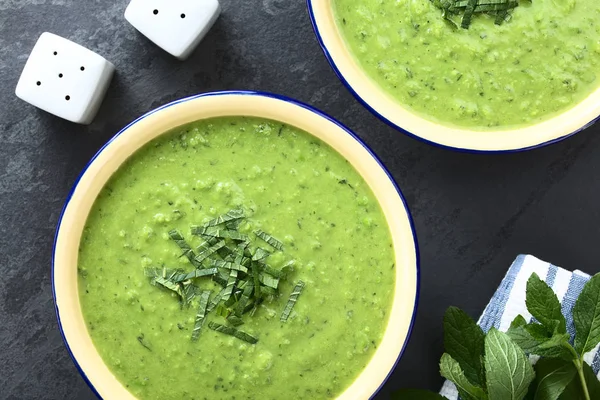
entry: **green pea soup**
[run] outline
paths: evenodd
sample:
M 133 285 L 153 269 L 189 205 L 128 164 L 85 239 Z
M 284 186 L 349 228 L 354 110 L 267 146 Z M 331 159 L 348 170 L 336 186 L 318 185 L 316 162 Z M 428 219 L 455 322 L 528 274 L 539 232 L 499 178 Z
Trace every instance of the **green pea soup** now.
M 489 130 L 528 126 L 551 118 L 581 102 L 599 87 L 600 55 L 600 4 L 597 0 L 535 0 L 531 2 L 521 0 L 506 22 L 496 26 L 494 17 L 483 14 L 474 15 L 468 29 L 458 28 L 443 18 L 441 10 L 430 0 L 331 0 L 338 27 L 349 49 L 366 74 L 390 96 L 409 109 L 427 119 L 446 125 L 482 130 Z
M 144 146 L 124 163 L 103 188 L 91 210 L 81 239 L 78 262 L 78 275 L 81 306 L 88 331 L 102 359 L 126 388 L 139 399 L 329 399 L 341 394 L 364 369 L 382 340 L 389 316 L 395 284 L 394 255 L 389 229 L 378 203 L 365 181 L 343 157 L 316 137 L 287 125 L 263 119 L 237 117 L 203 120 L 168 132 Z M 272 251 L 268 262 L 276 270 L 292 260 L 295 267 L 279 285 L 279 293 L 260 304 L 252 315 L 244 314 L 239 329 L 258 339 L 256 345 L 202 326 L 197 340 L 191 340 L 199 302 L 196 298 L 189 307 L 181 305 L 175 293 L 155 287 L 145 275 L 145 267 L 172 268 L 191 272 L 194 268 L 168 234 L 176 228 L 194 250 L 203 241 L 190 233 L 190 226 L 201 224 L 233 209 L 243 209 L 247 218 L 239 227 L 239 233 L 250 236 L 259 228 L 283 242 L 283 251 Z M 298 280 L 306 284 L 286 322 L 279 319 Z M 199 279 L 198 286 L 215 294 L 222 288 L 211 279 Z M 226 325 L 224 318 L 212 312 L 205 319 Z

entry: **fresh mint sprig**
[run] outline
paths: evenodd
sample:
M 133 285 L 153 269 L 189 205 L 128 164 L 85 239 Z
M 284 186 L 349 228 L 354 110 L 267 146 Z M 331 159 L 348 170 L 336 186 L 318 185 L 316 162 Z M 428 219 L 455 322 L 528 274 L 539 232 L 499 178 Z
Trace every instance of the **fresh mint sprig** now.
M 455 384 L 462 400 L 600 400 L 600 384 L 592 369 L 583 359 L 584 354 L 596 348 L 600 341 L 600 274 L 592 277 L 585 286 L 573 309 L 573 317 L 576 335 L 572 346 L 567 330 L 567 324 L 561 310 L 561 304 L 552 289 L 536 274 L 532 274 L 527 283 L 526 306 L 533 319 L 529 323 L 522 315 L 516 316 L 506 334 L 492 328 L 486 335 L 467 314 L 455 307 L 449 307 L 444 318 L 444 343 L 446 351 L 439 362 L 441 375 Z M 394 393 L 393 400 L 445 400 L 443 396 L 436 393 L 421 390 L 405 389 Z M 541 356 L 532 368 L 527 355 Z

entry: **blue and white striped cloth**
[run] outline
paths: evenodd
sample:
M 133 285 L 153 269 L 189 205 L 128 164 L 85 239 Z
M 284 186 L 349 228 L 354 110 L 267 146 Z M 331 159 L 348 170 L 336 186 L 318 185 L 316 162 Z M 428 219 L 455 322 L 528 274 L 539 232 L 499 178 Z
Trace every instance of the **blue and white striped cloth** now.
M 570 272 L 529 255 L 520 255 L 514 262 L 478 321 L 478 325 L 486 332 L 493 327 L 506 332 L 514 318 L 520 314 L 529 321 L 533 318 L 528 311 L 525 302 L 527 281 L 534 271 L 553 289 L 562 305 L 562 312 L 566 319 L 568 331 L 573 339 L 575 332 L 572 310 L 579 295 L 590 276 L 580 271 Z M 598 375 L 600 371 L 600 346 L 584 356 L 584 360 L 593 367 L 594 372 Z M 458 395 L 455 385 L 446 380 L 440 393 L 450 400 L 458 400 Z M 536 361 L 536 357 L 531 357 L 532 361 Z

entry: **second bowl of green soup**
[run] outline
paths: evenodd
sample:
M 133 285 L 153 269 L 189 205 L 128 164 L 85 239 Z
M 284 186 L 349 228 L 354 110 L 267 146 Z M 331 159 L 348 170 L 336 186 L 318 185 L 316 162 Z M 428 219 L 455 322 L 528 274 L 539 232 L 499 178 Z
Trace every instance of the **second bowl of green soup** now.
M 409 212 L 393 180 L 371 152 L 342 125 L 305 105 L 272 95 L 247 92 L 224 92 L 202 95 L 172 103 L 141 117 L 114 137 L 93 159 L 70 194 L 57 230 L 53 263 L 53 284 L 58 320 L 68 349 L 90 387 L 103 399 L 353 399 L 368 399 L 380 388 L 400 356 L 410 334 L 418 293 L 418 252 Z
M 586 127 L 600 115 L 600 32 L 600 3 L 595 0 L 493 0 L 400 0 L 390 1 L 368 0 L 307 0 L 315 32 L 331 64 L 342 80 L 364 105 L 390 124 L 426 141 L 451 148 L 478 151 L 511 151 L 527 149 L 557 141 Z M 475 13 L 467 12 L 471 4 Z

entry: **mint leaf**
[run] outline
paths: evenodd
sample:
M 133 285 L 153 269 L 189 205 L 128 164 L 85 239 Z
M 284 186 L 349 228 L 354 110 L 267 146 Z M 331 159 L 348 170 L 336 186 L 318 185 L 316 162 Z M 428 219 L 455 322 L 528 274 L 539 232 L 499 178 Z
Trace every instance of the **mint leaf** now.
M 560 396 L 558 400 L 579 400 L 584 398 L 583 393 L 581 389 L 581 383 L 579 379 L 575 377 L 565 389 Z M 533 397 L 530 398 L 533 400 Z
M 544 326 L 552 332 L 555 328 L 558 333 L 566 333 L 566 321 L 561 310 L 561 305 L 554 291 L 543 281 L 539 277 L 535 272 L 530 277 L 527 283 L 526 298 L 526 305 L 529 312 Z
M 563 334 L 548 334 L 546 328 L 539 324 L 531 323 L 531 324 L 516 326 L 511 325 L 507 333 L 512 340 L 528 354 L 532 354 L 552 358 L 559 358 L 568 361 L 573 361 L 576 357 L 569 349 L 569 336 L 567 333 Z
M 446 398 L 437 393 L 427 391 L 423 390 L 407 389 L 402 389 L 391 394 L 391 400 L 447 400 Z
M 532 388 L 535 388 L 533 392 L 533 400 L 557 400 L 565 390 L 568 385 L 573 381 L 577 373 L 577 369 L 573 363 L 568 361 L 558 359 L 542 358 L 537 363 L 534 368 L 536 373 L 536 378 Z
M 582 355 L 592 350 L 600 341 L 600 274 L 597 274 L 588 281 L 577 300 L 573 310 L 573 315 L 576 332 L 575 341 L 575 348 L 578 353 Z
M 535 339 L 528 331 L 525 326 L 520 326 L 516 328 L 511 328 L 507 331 L 507 335 L 522 349 L 528 354 L 535 354 L 536 349 L 540 343 L 540 341 Z
M 518 315 L 511 323 L 511 324 L 507 333 L 516 328 L 527 325 L 528 323 L 522 315 Z
M 526 396 L 529 386 L 535 377 L 535 373 L 524 352 L 517 344 L 512 341 L 508 335 L 492 328 L 488 333 L 485 339 L 485 369 L 487 380 L 487 387 L 490 400 L 521 400 Z
M 481 329 L 468 314 L 456 307 L 449 307 L 444 316 L 444 343 L 446 352 L 459 364 L 468 380 L 473 384 L 480 387 L 485 387 L 485 377 L 483 363 L 484 345 L 485 335 Z
M 460 397 L 464 400 L 487 400 L 487 396 L 482 388 L 476 386 L 470 383 L 466 377 L 459 363 L 448 354 L 444 353 L 440 361 L 440 369 L 441 375 L 455 384 L 458 390 Z

